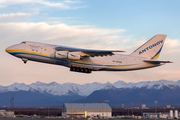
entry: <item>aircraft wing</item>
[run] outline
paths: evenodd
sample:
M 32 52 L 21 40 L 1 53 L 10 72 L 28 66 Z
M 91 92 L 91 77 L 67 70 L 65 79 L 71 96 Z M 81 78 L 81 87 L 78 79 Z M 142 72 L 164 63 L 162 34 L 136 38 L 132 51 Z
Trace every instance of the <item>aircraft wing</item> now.
M 92 57 L 97 56 L 101 56 L 114 55 L 113 52 L 124 52 L 126 51 L 114 50 L 98 50 L 84 49 L 79 48 L 67 47 L 63 46 L 59 46 L 55 48 L 57 51 L 62 51 L 77 52 L 82 52 L 86 54 L 86 56 L 91 56 Z
M 155 64 L 168 63 L 174 63 L 170 61 L 164 61 L 152 60 L 144 60 L 144 62 L 151 63 L 151 64 Z

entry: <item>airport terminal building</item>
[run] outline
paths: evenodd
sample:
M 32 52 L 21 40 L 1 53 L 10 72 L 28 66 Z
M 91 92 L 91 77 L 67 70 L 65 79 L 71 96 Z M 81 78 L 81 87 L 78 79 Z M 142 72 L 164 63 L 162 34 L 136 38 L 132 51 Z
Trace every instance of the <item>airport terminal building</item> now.
M 62 116 L 65 117 L 71 117 L 69 116 L 78 117 L 83 117 L 92 116 L 96 116 L 111 117 L 112 115 L 112 110 L 110 106 L 106 103 L 64 103 L 62 111 Z

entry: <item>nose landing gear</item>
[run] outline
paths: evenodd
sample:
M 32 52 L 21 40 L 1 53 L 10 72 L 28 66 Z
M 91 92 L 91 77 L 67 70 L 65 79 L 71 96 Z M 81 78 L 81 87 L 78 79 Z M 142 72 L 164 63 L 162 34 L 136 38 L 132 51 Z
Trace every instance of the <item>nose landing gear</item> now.
M 22 60 L 24 63 L 25 65 L 27 63 L 28 59 L 24 58 L 22 58 Z

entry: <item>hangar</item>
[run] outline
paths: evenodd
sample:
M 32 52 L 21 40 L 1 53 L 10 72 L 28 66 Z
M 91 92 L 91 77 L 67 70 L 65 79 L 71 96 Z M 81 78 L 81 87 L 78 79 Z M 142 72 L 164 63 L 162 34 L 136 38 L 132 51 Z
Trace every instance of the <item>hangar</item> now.
M 64 117 L 71 117 L 69 116 L 78 117 L 84 117 L 86 118 L 88 116 L 96 116 L 111 117 L 112 115 L 112 110 L 110 106 L 108 105 L 110 104 L 104 103 L 65 103 L 63 104 L 62 115 Z
M 12 111 L 0 110 L 0 117 L 14 117 L 14 111 Z

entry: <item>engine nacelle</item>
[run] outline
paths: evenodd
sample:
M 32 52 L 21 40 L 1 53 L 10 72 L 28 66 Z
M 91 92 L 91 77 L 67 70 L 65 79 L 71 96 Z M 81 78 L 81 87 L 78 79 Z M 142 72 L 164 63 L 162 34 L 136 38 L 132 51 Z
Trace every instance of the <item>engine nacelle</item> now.
M 61 59 L 67 59 L 68 57 L 68 52 L 66 51 L 56 51 L 55 53 L 55 57 Z
M 61 51 L 56 51 L 55 54 L 55 58 L 64 59 L 78 60 L 80 60 L 81 56 L 79 53 L 75 52 Z
M 76 60 L 80 60 L 81 56 L 79 53 L 73 52 L 69 52 L 68 55 L 68 59 Z

